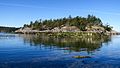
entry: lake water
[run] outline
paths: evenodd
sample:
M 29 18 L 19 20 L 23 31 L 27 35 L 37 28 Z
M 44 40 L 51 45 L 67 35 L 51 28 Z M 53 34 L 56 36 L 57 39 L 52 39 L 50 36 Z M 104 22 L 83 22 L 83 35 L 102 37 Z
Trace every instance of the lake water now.
M 0 33 L 0 68 L 120 68 L 120 36 L 114 36 L 102 38 L 84 38 L 86 39 L 80 38 L 52 38 L 44 36 L 31 35 L 17 34 L 10 34 Z M 89 56 L 92 58 L 83 58 L 81 59 L 73 58 L 73 56 Z

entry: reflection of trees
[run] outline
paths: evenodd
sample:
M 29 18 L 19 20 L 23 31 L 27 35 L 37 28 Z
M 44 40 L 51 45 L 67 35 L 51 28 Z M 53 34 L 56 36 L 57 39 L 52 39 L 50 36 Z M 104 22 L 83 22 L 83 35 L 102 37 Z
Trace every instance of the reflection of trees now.
M 31 46 L 38 46 L 42 47 L 43 46 L 47 48 L 53 49 L 57 49 L 66 50 L 70 52 L 73 51 L 79 52 L 82 51 L 92 52 L 98 49 L 102 46 L 102 43 L 106 43 L 112 40 L 111 39 L 111 38 L 107 36 L 105 37 L 95 39 L 97 38 L 60 38 L 48 37 L 44 35 L 39 36 L 35 35 L 20 35 L 24 38 L 24 42 L 26 43 L 30 43 Z

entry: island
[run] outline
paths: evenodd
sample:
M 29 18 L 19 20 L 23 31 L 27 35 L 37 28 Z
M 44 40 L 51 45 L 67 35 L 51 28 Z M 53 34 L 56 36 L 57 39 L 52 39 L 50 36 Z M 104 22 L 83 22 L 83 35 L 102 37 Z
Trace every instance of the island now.
M 41 20 L 36 20 L 35 22 L 31 21 L 30 24 L 23 24 L 25 25 L 21 28 L 15 31 L 17 33 L 32 34 L 44 33 L 48 33 L 49 36 L 64 36 L 62 35 L 69 36 L 67 35 L 71 36 L 71 34 L 74 35 L 86 34 L 91 36 L 92 35 L 96 34 L 103 35 L 107 35 L 116 34 L 114 35 L 120 34 L 119 32 L 112 30 L 113 27 L 108 24 L 106 24 L 104 25 L 100 18 L 97 17 L 93 15 L 88 15 L 87 17 L 83 17 L 79 16 L 73 17 L 70 15 L 71 16 L 57 19 L 44 20 L 40 19 Z

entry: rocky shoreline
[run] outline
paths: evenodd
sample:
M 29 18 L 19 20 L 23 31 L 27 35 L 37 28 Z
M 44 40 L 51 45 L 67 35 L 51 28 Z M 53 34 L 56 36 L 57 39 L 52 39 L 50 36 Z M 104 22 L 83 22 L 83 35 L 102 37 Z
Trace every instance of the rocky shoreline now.
M 90 33 L 96 33 L 108 35 L 120 35 L 120 33 L 116 31 L 112 30 L 113 31 L 105 31 L 104 28 L 98 27 L 94 27 L 91 29 L 88 28 L 87 31 L 79 31 L 81 30 L 74 26 L 65 26 L 61 28 L 57 27 L 54 28 L 50 30 L 43 30 L 41 31 L 37 30 L 33 30 L 33 29 L 28 27 L 24 28 L 21 28 L 15 31 L 15 33 L 29 34 L 42 33 L 63 33 L 67 32 L 72 33 L 88 33 L 86 34 L 90 35 Z

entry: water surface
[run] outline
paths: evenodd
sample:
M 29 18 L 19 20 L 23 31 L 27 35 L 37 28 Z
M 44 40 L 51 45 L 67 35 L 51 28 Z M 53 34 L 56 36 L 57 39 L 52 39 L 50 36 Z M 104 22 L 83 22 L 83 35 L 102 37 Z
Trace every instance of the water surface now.
M 114 36 L 102 38 L 103 37 L 99 38 L 56 38 L 48 37 L 43 35 L 37 36 L 39 35 L 33 35 L 15 34 L 10 34 L 0 33 L 0 68 L 87 68 L 85 67 L 92 68 L 118 68 L 120 67 L 119 63 L 120 65 L 120 36 Z M 86 56 L 91 56 L 91 58 L 77 59 L 72 57 L 75 56 L 79 56 L 77 55 Z

